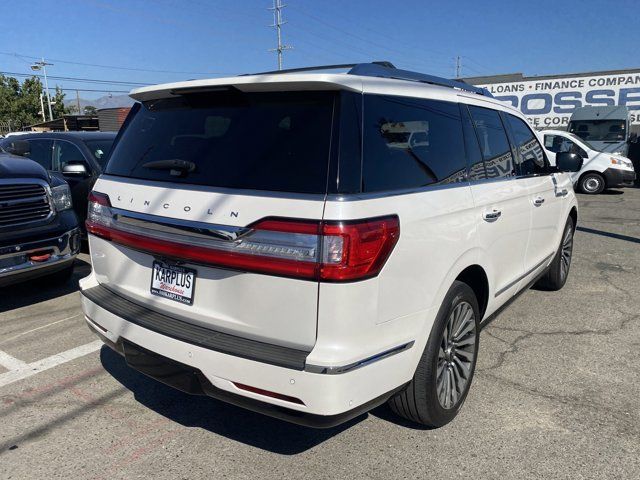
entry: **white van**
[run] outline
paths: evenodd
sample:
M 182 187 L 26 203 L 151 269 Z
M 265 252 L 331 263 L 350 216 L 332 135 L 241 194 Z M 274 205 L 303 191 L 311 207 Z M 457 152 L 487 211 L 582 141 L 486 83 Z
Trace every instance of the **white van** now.
M 357 64 L 344 73 L 291 71 L 175 83 L 134 90 L 131 95 L 137 101 L 115 144 L 108 165 L 91 193 L 87 224 L 93 272 L 81 282 L 82 304 L 88 325 L 133 368 L 186 392 L 204 394 L 293 422 L 318 427 L 334 426 L 389 400 L 396 413 L 424 425 L 441 426 L 453 419 L 465 400 L 475 369 L 481 326 L 524 289 L 537 282 L 550 290 L 562 288 L 569 272 L 578 207 L 569 176 L 550 165 L 540 141 L 520 112 L 463 83 L 398 69 L 386 64 Z M 555 159 L 563 171 L 580 169 L 580 157 L 566 152 Z M 407 139 L 408 129 L 420 136 L 413 142 Z
M 633 186 L 636 176 L 632 161 L 620 154 L 596 151 L 590 143 L 567 131 L 555 130 L 543 130 L 544 146 L 548 150 L 550 162 L 555 165 L 555 155 L 560 152 L 569 152 L 577 154 L 584 159 L 583 167 L 580 171 L 571 174 L 572 181 L 578 190 L 587 194 L 598 194 L 609 188 L 616 188 Z

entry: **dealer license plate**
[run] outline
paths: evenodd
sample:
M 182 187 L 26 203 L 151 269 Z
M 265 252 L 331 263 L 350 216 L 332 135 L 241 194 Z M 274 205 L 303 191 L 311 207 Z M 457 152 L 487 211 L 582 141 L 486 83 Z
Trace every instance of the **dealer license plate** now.
M 159 261 L 153 261 L 151 285 L 150 292 L 155 295 L 179 302 L 188 305 L 192 305 L 196 278 L 196 271 L 191 269 L 180 266 L 166 264 Z

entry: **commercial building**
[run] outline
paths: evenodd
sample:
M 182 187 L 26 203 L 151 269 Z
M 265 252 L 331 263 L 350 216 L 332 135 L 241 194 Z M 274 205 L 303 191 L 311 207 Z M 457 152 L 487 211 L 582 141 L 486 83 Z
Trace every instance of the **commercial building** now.
M 586 106 L 626 106 L 630 109 L 633 131 L 640 131 L 640 69 L 620 70 L 527 77 L 521 73 L 465 78 L 464 81 L 473 85 L 486 88 L 497 98 L 508 102 L 524 113 L 535 128 L 565 128 L 571 115 L 576 108 Z

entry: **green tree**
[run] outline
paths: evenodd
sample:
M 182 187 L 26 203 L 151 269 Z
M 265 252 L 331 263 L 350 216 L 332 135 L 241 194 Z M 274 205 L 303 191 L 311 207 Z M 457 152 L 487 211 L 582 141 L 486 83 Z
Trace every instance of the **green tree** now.
M 52 107 L 53 114 L 54 118 L 59 118 L 64 115 L 69 113 L 68 109 L 64 103 L 65 94 L 63 92 L 60 87 L 56 86 L 55 95 L 52 96 L 51 101 L 56 103 Z
M 88 105 L 84 107 L 84 114 L 87 115 L 97 115 L 97 108 L 94 106 Z
M 43 87 L 39 77 L 26 78 L 22 84 L 14 77 L 0 75 L 0 122 L 10 126 L 9 128 L 15 130 L 27 125 L 42 122 L 40 96 L 43 91 Z M 52 102 L 56 102 L 52 107 L 54 118 L 58 118 L 67 113 L 68 109 L 64 105 L 64 94 L 60 87 L 56 87 L 55 93 L 52 97 Z M 44 100 L 45 115 L 48 120 L 48 112 L 46 96 Z

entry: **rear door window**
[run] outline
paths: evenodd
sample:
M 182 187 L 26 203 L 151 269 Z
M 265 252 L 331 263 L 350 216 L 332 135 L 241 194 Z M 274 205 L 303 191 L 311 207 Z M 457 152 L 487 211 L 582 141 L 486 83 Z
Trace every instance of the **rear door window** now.
M 515 171 L 512 151 L 503 125 L 498 111 L 486 108 L 474 106 L 469 106 L 469 110 L 475 125 L 486 168 L 487 178 L 493 178 L 508 177 L 515 176 Z
M 114 139 L 107 140 L 87 140 L 84 142 L 91 152 L 93 156 L 101 168 L 104 169 L 107 159 L 113 145 Z
M 327 175 L 330 150 L 335 93 L 329 92 L 245 93 L 231 91 L 220 93 L 196 93 L 145 103 L 128 125 L 112 154 L 106 169 L 106 174 L 150 180 L 202 185 L 225 188 L 306 193 L 325 193 L 327 188 Z M 172 161 L 181 162 L 181 169 L 170 168 Z
M 461 182 L 466 180 L 466 163 L 460 111 L 457 103 L 432 100 L 391 96 L 366 95 L 364 100 L 363 155 L 363 192 L 387 191 Z
M 87 163 L 82 153 L 77 146 L 70 142 L 56 139 L 53 151 L 53 157 L 52 170 L 60 172 L 66 165 L 77 164 L 84 164 L 88 167 Z

